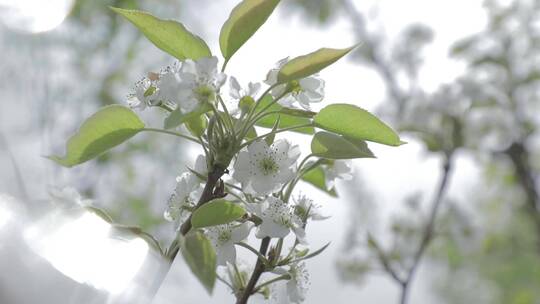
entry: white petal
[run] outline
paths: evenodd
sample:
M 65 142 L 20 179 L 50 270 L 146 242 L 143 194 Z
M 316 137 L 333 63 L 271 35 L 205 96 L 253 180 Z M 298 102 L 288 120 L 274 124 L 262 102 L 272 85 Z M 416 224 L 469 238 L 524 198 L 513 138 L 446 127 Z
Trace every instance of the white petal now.
M 290 230 L 289 228 L 282 225 L 277 224 L 271 219 L 263 219 L 262 223 L 258 228 L 256 235 L 257 238 L 271 237 L 272 238 L 281 238 L 285 237 L 289 234 Z
M 206 176 L 208 173 L 207 165 L 206 161 L 206 157 L 203 155 L 201 154 L 197 156 L 194 168 L 195 171 L 201 175 Z
M 294 108 L 294 103 L 296 102 L 296 98 L 291 94 L 290 93 L 278 100 L 278 104 L 282 105 L 282 106 L 290 108 Z M 275 94 L 274 97 L 276 97 Z
M 260 159 L 260 158 L 265 156 L 268 149 L 268 146 L 266 142 L 262 140 L 259 140 L 252 143 L 248 146 L 248 151 L 250 156 L 252 160 L 256 159 Z
M 296 237 L 300 244 L 305 245 L 307 244 L 306 238 L 306 234 L 304 229 L 300 227 L 293 227 L 293 229 L 292 229 L 296 236 Z
M 322 87 L 324 87 L 324 82 L 321 78 L 311 76 L 306 78 L 299 80 L 299 83 L 302 88 L 303 89 L 309 91 L 316 91 L 320 89 Z
M 229 81 L 230 89 L 230 96 L 235 99 L 239 99 L 243 97 L 240 93 L 241 88 L 237 80 L 234 76 L 231 76 Z
M 255 96 L 259 91 L 261 87 L 261 84 L 259 83 L 254 83 L 250 82 L 248 85 L 248 90 L 247 95 L 252 96 L 250 97 L 255 97 Z
M 225 265 L 228 263 L 234 264 L 236 261 L 236 250 L 234 246 L 231 242 L 228 242 L 216 248 L 217 260 L 217 264 L 220 265 Z
M 231 234 L 231 242 L 236 243 L 242 241 L 247 238 L 253 225 L 254 224 L 250 222 L 246 222 L 234 228 Z
M 272 176 L 265 176 L 261 175 L 256 178 L 251 179 L 251 185 L 256 193 L 260 195 L 266 195 L 270 194 L 279 189 L 280 185 L 277 181 L 272 178 Z

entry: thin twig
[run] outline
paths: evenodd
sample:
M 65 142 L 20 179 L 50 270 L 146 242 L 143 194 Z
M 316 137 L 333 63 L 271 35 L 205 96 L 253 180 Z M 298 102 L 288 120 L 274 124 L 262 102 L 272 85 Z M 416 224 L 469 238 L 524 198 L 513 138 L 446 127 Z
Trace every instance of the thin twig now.
M 4 134 L 0 132 L 0 146 L 3 146 L 9 157 L 11 161 L 13 167 L 15 178 L 23 198 L 27 200 L 29 199 L 28 191 L 27 190 L 25 184 L 23 180 L 22 174 L 14 155 L 9 147 L 7 140 L 4 135 Z
M 421 260 L 423 257 L 425 252 L 434 236 L 435 224 L 437 215 L 443 200 L 444 195 L 447 187 L 452 166 L 452 151 L 446 155 L 441 178 L 438 188 L 432 203 L 427 225 L 423 231 L 421 242 L 413 258 L 413 262 L 407 273 L 405 279 L 399 283 L 401 284 L 401 289 L 400 304 L 407 304 L 409 289 Z
M 375 69 L 383 79 L 390 96 L 398 103 L 398 114 L 401 115 L 404 111 L 407 99 L 407 95 L 399 85 L 397 80 L 391 70 L 390 64 L 382 57 L 383 52 L 378 42 L 370 36 L 366 29 L 365 19 L 351 0 L 341 0 L 346 13 L 349 17 L 354 27 L 355 34 L 359 40 L 361 40 L 363 45 L 365 45 L 369 53 L 368 58 Z

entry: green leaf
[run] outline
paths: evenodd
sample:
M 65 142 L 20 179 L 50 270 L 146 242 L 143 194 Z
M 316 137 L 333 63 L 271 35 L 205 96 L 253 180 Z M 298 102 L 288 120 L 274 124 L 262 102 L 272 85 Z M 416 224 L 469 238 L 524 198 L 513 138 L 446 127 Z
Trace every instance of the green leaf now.
M 191 134 L 197 137 L 199 137 L 203 135 L 206 129 L 208 124 L 207 119 L 204 115 L 201 115 L 191 118 L 186 121 L 186 127 Z
M 183 24 L 172 20 L 163 20 L 145 12 L 111 7 L 112 10 L 126 18 L 132 23 L 156 46 L 160 49 L 181 60 L 190 59 L 196 60 L 202 57 L 207 57 L 211 56 L 211 51 L 205 42 L 199 37 L 193 34 L 185 28 Z
M 67 143 L 66 153 L 64 157 L 54 156 L 49 156 L 50 159 L 65 167 L 71 167 L 85 162 L 96 157 L 110 149 L 122 143 L 135 135 L 143 129 L 145 125 L 133 111 L 125 106 L 115 105 L 111 105 L 101 109 L 90 117 L 82 124 L 77 133 L 70 138 Z
M 262 127 L 269 128 L 273 128 L 276 121 L 280 116 L 280 120 L 278 128 L 279 129 L 295 126 L 308 124 L 312 121 L 310 119 L 302 116 L 293 115 L 292 113 L 299 113 L 297 112 L 285 110 L 285 108 L 276 103 L 275 103 L 269 107 L 267 111 L 278 111 L 281 113 L 272 114 L 268 115 L 261 119 L 257 121 L 256 125 Z M 267 94 L 261 101 L 259 107 L 261 109 L 263 109 L 270 104 L 273 100 L 271 96 Z M 307 127 L 292 130 L 291 131 L 307 134 L 314 134 L 315 132 L 313 127 Z
M 322 48 L 312 53 L 294 58 L 285 64 L 280 70 L 277 77 L 278 83 L 286 83 L 290 81 L 307 77 L 320 71 L 340 59 L 357 46 L 344 49 L 338 49 Z
M 199 228 L 218 225 L 229 223 L 236 220 L 240 218 L 245 214 L 245 210 L 238 204 L 233 203 L 222 199 L 217 199 L 203 205 L 195 210 L 192 215 L 191 221 L 193 228 Z
M 256 138 L 258 136 L 255 128 L 253 126 L 249 128 L 247 133 L 245 137 L 246 140 L 250 140 Z
M 369 149 L 366 143 L 360 140 L 350 140 L 342 136 L 326 132 L 317 132 L 313 138 L 311 144 L 311 150 L 313 155 L 324 158 L 331 159 L 342 159 L 365 158 L 374 158 L 374 154 Z
M 165 119 L 164 122 L 164 129 L 170 129 L 175 128 L 184 123 L 195 118 L 199 117 L 203 114 L 213 109 L 208 103 L 204 103 L 199 105 L 196 109 L 188 113 L 183 114 L 179 108 L 174 109 Z
M 322 109 L 314 118 L 314 123 L 316 127 L 339 134 L 352 139 L 370 141 L 392 146 L 398 146 L 406 143 L 401 141 L 397 133 L 376 117 L 365 110 L 353 105 L 347 104 L 332 104 Z
M 278 4 L 280 0 L 244 0 L 237 5 L 232 11 L 229 17 L 222 27 L 219 41 L 222 54 L 227 62 L 245 42 L 263 25 Z
M 337 197 L 337 193 L 336 193 L 335 189 L 328 189 L 326 186 L 326 182 L 325 173 L 323 169 L 319 166 L 318 166 L 304 174 L 301 179 L 308 183 L 325 192 L 331 196 L 333 197 Z
M 312 118 L 318 113 L 314 112 L 305 110 L 288 108 L 287 107 L 283 107 L 280 111 L 281 113 L 290 115 L 292 116 L 310 118 Z
M 216 258 L 216 254 L 210 241 L 200 232 L 196 231 L 188 234 L 185 238 L 180 240 L 180 246 L 184 259 L 194 275 L 196 276 L 210 294 L 212 293 L 216 279 L 216 271 L 217 265 Z

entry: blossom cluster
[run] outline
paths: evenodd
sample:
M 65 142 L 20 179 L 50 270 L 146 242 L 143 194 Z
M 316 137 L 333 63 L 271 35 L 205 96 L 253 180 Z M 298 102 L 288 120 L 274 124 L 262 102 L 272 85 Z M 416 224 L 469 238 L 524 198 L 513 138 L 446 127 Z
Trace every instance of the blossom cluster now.
M 164 68 L 158 73 L 150 73 L 136 83 L 132 92 L 128 95 L 127 102 L 130 107 L 143 110 L 148 107 L 169 104 L 177 107 L 184 113 L 194 112 L 202 103 L 214 102 L 221 88 L 227 81 L 228 76 L 218 70 L 217 65 L 218 61 L 217 57 L 205 57 L 198 60 L 177 61 L 173 64 Z M 295 82 L 292 88 L 286 90 L 286 84 L 277 85 L 270 91 L 274 97 L 281 97 L 278 102 L 281 106 L 298 109 L 298 105 L 305 109 L 310 110 L 310 104 L 322 101 L 324 94 L 324 81 L 315 74 Z M 261 83 L 249 83 L 246 87 L 242 87 L 233 75 L 229 79 L 229 96 L 234 100 L 240 101 L 245 97 L 255 98 L 261 87 Z M 277 81 L 277 74 L 280 68 L 287 62 L 289 58 L 284 58 L 277 63 L 275 68 L 271 69 L 263 83 L 273 87 Z
M 281 260 L 292 261 L 302 256 L 296 246 L 306 245 L 305 229 L 308 220 L 321 220 L 326 218 L 319 213 L 319 206 L 304 195 L 290 195 L 300 176 L 302 167 L 297 164 L 301 153 L 298 146 L 285 139 L 279 139 L 270 142 L 262 138 L 248 142 L 244 139 L 245 146 L 234 155 L 233 163 L 226 185 L 228 200 L 242 205 L 248 213 L 247 217 L 234 222 L 205 228 L 204 232 L 213 245 L 217 255 L 217 264 L 221 266 L 237 265 L 235 244 L 244 243 L 252 231 L 257 239 L 268 238 L 282 240 L 292 233 L 295 240 L 289 254 Z M 227 111 L 240 120 L 250 109 L 242 106 L 256 100 L 263 85 L 269 86 L 268 90 L 278 104 L 284 107 L 309 110 L 311 103 L 320 102 L 324 96 L 324 81 L 315 74 L 289 84 L 277 84 L 277 72 L 287 62 L 288 58 L 279 61 L 277 65 L 268 72 L 266 79 L 263 83 L 250 83 L 243 88 L 235 77 L 228 77 L 217 69 L 217 57 L 206 57 L 198 60 L 184 60 L 163 69 L 158 73 L 152 73 L 137 83 L 134 90 L 128 97 L 128 104 L 134 108 L 143 109 L 154 106 L 166 106 L 172 110 L 179 109 L 181 113 L 186 114 L 193 112 L 208 104 L 220 111 Z M 164 215 L 165 219 L 174 223 L 177 232 L 196 207 L 209 173 L 207 154 L 198 156 L 194 167 L 178 175 L 176 186 L 168 202 Z M 308 277 L 304 264 L 298 261 L 275 268 L 273 273 L 287 277 L 286 288 L 290 302 L 297 303 L 303 301 Z M 339 178 L 348 179 L 352 177 L 350 164 L 345 161 L 336 161 L 323 167 L 326 171 L 326 183 L 328 188 L 334 187 L 334 181 Z M 222 96 L 220 91 L 228 79 L 229 85 L 229 103 L 235 106 L 228 109 L 222 102 Z

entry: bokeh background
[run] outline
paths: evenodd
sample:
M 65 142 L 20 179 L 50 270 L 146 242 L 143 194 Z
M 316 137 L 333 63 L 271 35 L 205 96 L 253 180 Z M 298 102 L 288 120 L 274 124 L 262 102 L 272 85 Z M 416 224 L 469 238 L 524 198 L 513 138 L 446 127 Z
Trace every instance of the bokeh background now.
M 337 184 L 339 198 L 332 198 L 308 185 L 301 186 L 331 218 L 308 227 L 308 240 L 315 249 L 332 240 L 331 246 L 321 255 L 307 263 L 312 277 L 306 303 L 398 303 L 400 288 L 380 263 L 381 250 L 397 272 L 405 272 L 422 236 L 442 176 L 447 178 L 435 223 L 434 235 L 411 286 L 409 303 L 467 303 L 540 304 L 540 198 L 537 178 L 539 171 L 540 1 L 320 0 L 283 0 L 275 13 L 228 65 L 228 73 L 243 82 L 261 80 L 278 59 L 308 53 L 320 47 L 345 47 L 361 41 L 361 46 L 351 56 L 320 73 L 326 81 L 326 103 L 349 102 L 374 112 L 398 130 L 409 144 L 396 148 L 372 145 L 378 159 L 354 161 L 355 179 Z M 217 54 L 219 29 L 237 1 L 185 0 L 138 1 L 50 0 L 0 0 L 0 265 L 0 303 L 104 303 L 146 286 L 144 278 L 153 277 L 160 262 L 142 262 L 136 242 L 129 242 L 130 248 L 91 244 L 92 231 L 72 229 L 76 242 L 67 244 L 41 245 L 43 237 L 69 215 L 49 218 L 54 209 L 47 195 L 52 187 L 72 186 L 110 213 L 115 222 L 139 226 L 166 244 L 174 237 L 173 226 L 161 217 L 177 175 L 193 162 L 198 151 L 193 146 L 163 137 L 142 135 L 91 162 L 72 169 L 61 168 L 42 156 L 62 152 L 65 141 L 84 119 L 103 105 L 123 103 L 133 84 L 146 73 L 172 63 L 172 58 L 155 48 L 128 23 L 112 13 L 107 6 L 143 9 L 161 17 L 178 19 L 208 42 Z M 179 258 L 160 288 L 154 303 L 233 303 L 233 298 L 219 282 L 213 298 L 208 296 Z M 147 110 L 140 115 L 151 125 L 159 126 L 164 114 Z M 293 139 L 306 148 L 309 140 L 299 135 Z M 51 262 L 51 256 L 62 259 L 71 263 Z M 368 244 L 368 232 L 378 245 Z M 247 253 L 240 258 L 252 262 L 253 258 Z M 28 233 L 29 227 L 42 233 Z

